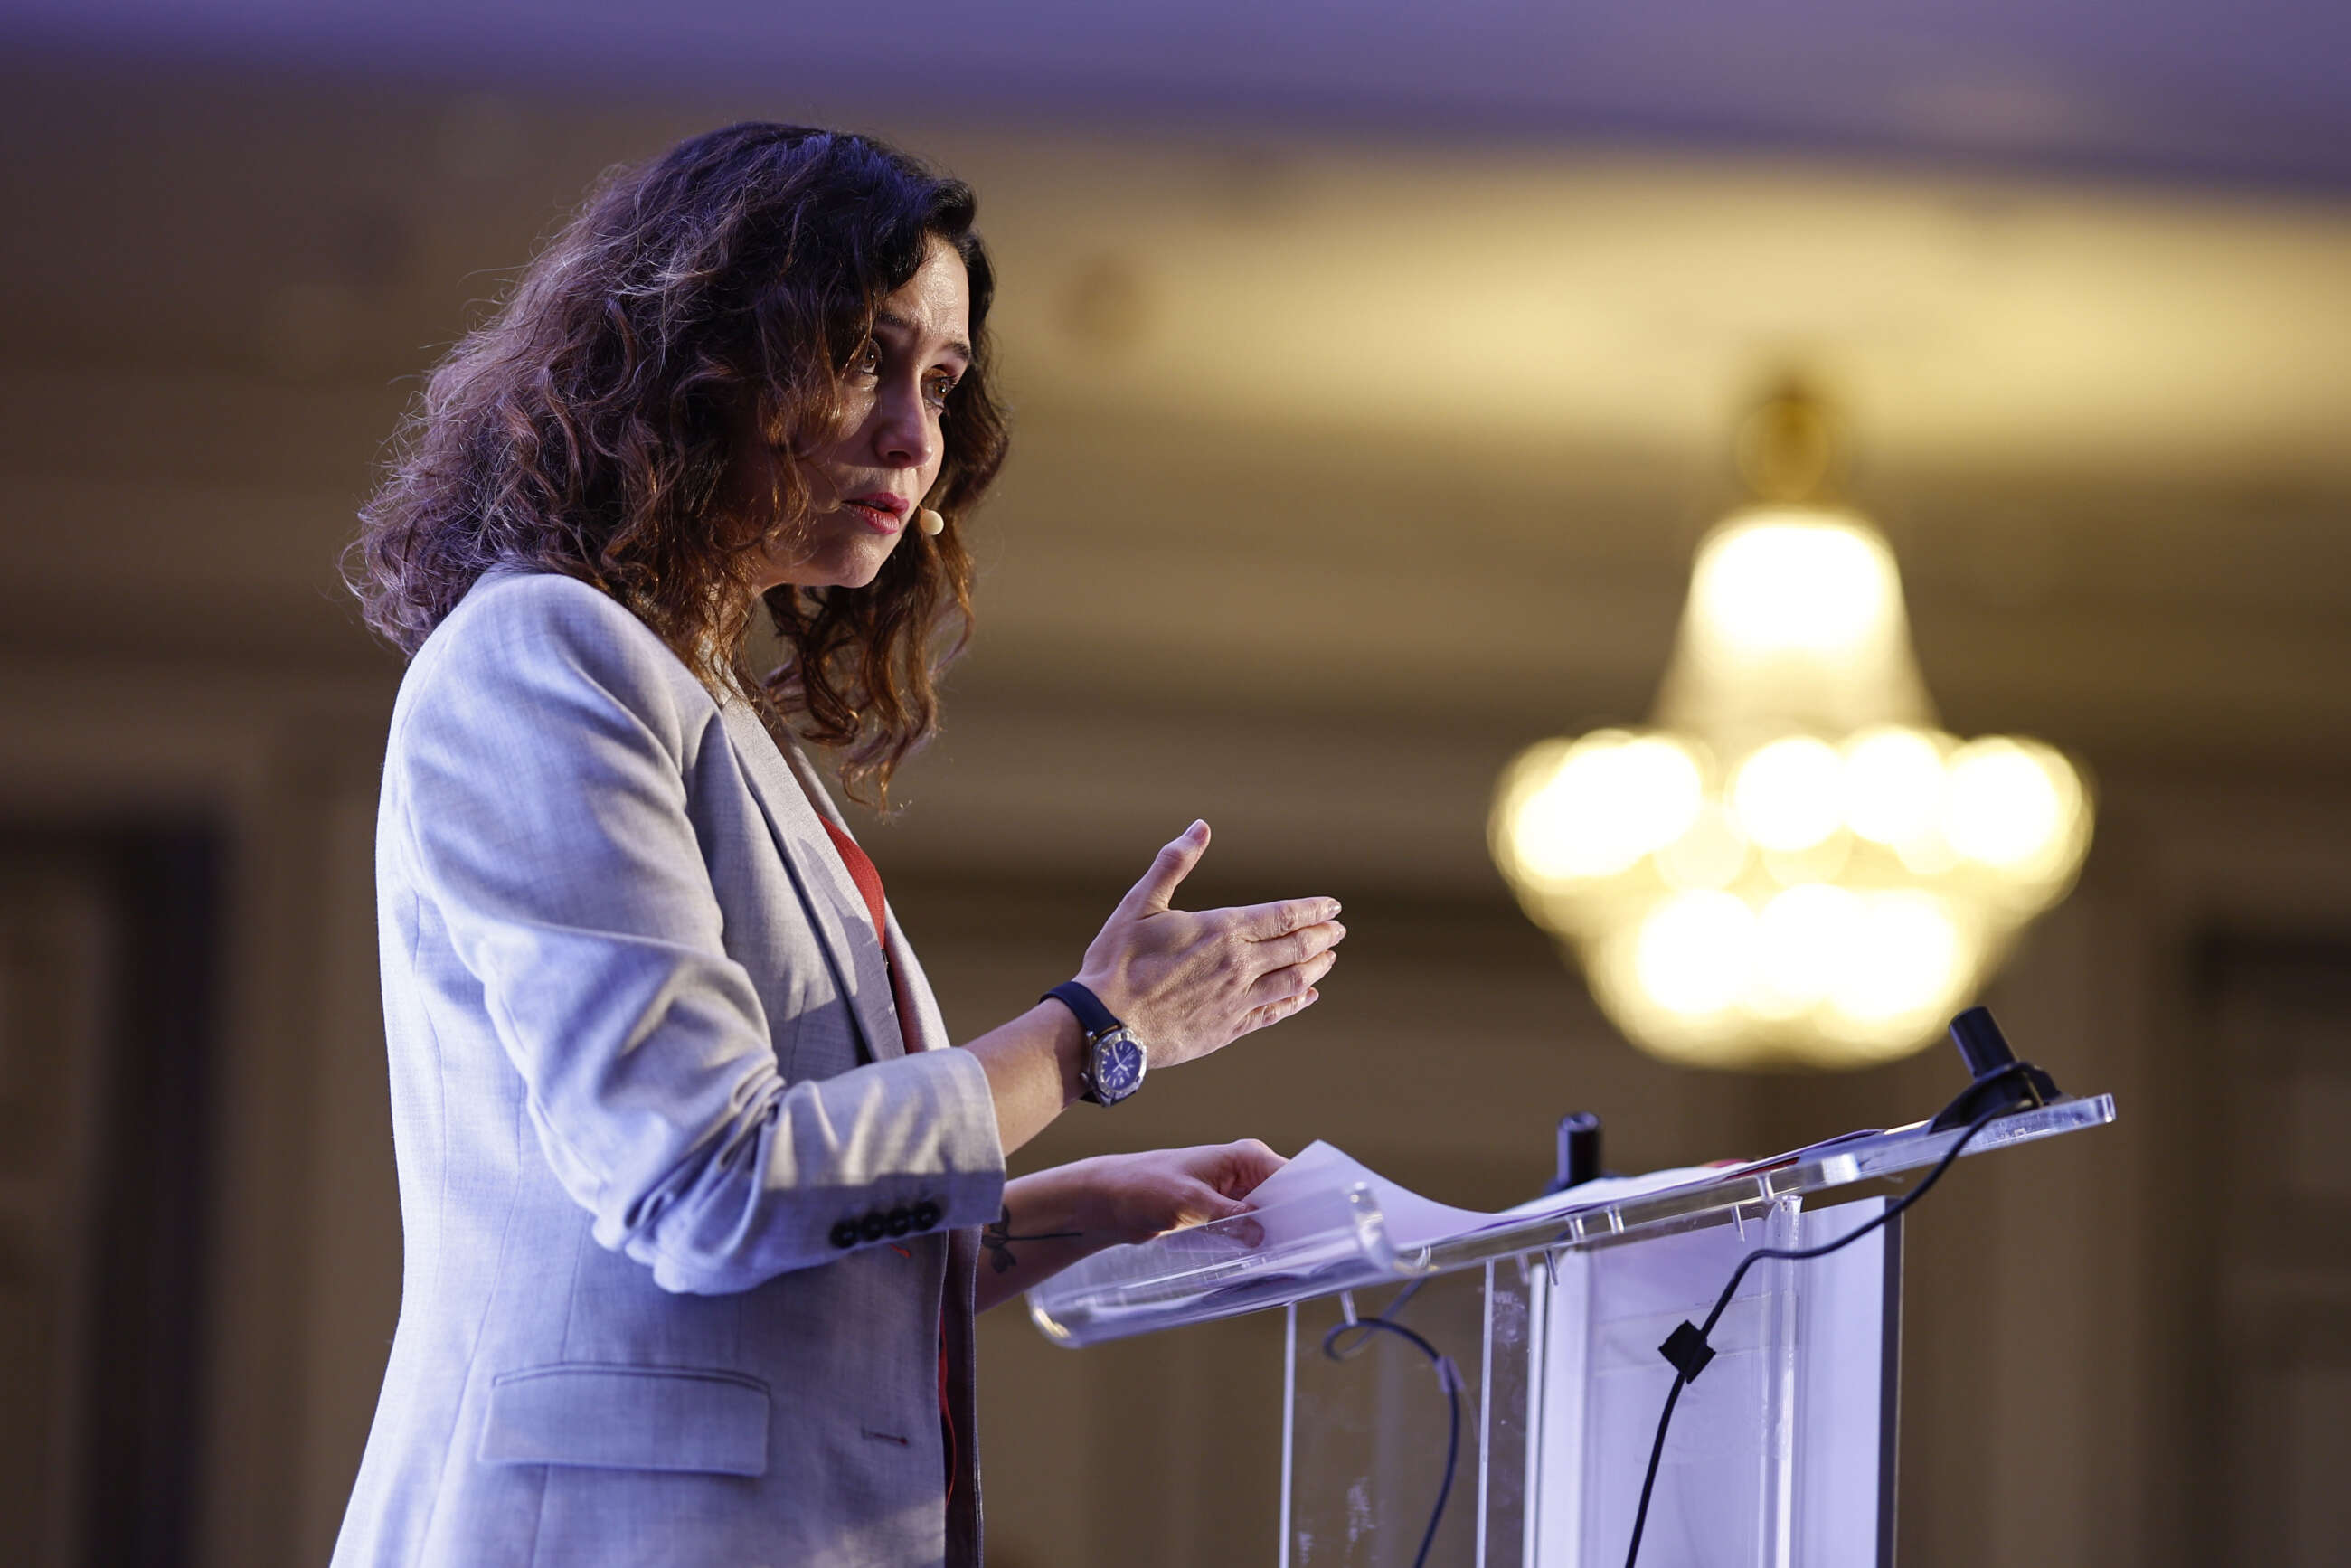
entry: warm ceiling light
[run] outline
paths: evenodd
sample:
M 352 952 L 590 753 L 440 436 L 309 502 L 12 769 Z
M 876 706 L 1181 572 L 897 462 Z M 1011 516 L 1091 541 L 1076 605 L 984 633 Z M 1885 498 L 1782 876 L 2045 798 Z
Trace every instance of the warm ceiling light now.
M 1742 433 L 1742 465 L 1759 499 L 1721 522 L 1698 546 L 1683 625 L 1649 731 L 1608 730 L 1531 746 L 1504 773 L 1489 830 L 1494 855 L 1528 912 L 1582 959 L 1603 1006 L 1633 1040 L 1665 1059 L 1711 1065 L 1858 1065 L 1887 1060 L 1924 1044 L 1987 977 L 2022 926 L 2064 894 L 2089 841 L 2091 810 L 2080 773 L 2052 747 L 1998 736 L 1964 743 L 1938 730 L 1910 647 L 1897 567 L 1886 541 L 1864 517 L 1828 500 L 1833 443 L 1821 402 L 1793 385 L 1774 393 Z
M 1802 509 L 1755 510 L 1715 531 L 1701 548 L 1693 573 L 1689 602 L 1697 630 L 1705 642 L 1730 658 L 1753 659 L 1792 653 L 1820 657 L 1842 656 L 1864 649 L 1900 614 L 1899 588 L 1891 551 L 1872 532 Z
M 1842 820 L 1843 763 L 1835 748 L 1812 736 L 1793 736 L 1771 741 L 1757 749 L 1739 764 L 1730 782 L 1730 800 L 1737 821 L 1750 839 L 1766 850 L 1791 852 L 1812 848 L 1836 831 Z

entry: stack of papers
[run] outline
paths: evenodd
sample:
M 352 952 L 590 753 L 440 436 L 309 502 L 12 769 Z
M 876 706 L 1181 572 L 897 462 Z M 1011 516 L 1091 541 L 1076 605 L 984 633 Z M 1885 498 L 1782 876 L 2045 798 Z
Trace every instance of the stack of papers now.
M 1303 1228 L 1314 1222 L 1309 1217 L 1328 1216 L 1356 1186 L 1368 1188 L 1383 1217 L 1389 1241 L 1401 1251 L 1456 1239 L 1504 1225 L 1557 1216 L 1687 1185 L 1719 1180 L 1742 1167 L 1697 1166 L 1661 1170 L 1635 1176 L 1604 1176 L 1495 1214 L 1459 1208 L 1436 1202 L 1384 1178 L 1331 1144 L 1317 1140 L 1249 1195 L 1269 1249 L 1309 1239 Z
M 1171 1231 L 1143 1243 L 1104 1249 L 1031 1293 L 1042 1311 L 1065 1319 L 1082 1314 L 1089 1336 L 1100 1337 L 1109 1324 L 1162 1326 L 1295 1301 L 1323 1291 L 1396 1279 L 1395 1257 L 1510 1227 L 1569 1216 L 1656 1193 L 1717 1183 L 1786 1161 L 1790 1155 L 1745 1164 L 1694 1166 L 1595 1179 L 1494 1214 L 1437 1203 L 1386 1178 L 1328 1143 L 1317 1141 L 1249 1194 L 1249 1212 L 1224 1221 Z M 1384 1263 L 1368 1249 L 1358 1188 L 1378 1211 Z M 1123 1325 L 1112 1333 L 1139 1332 Z

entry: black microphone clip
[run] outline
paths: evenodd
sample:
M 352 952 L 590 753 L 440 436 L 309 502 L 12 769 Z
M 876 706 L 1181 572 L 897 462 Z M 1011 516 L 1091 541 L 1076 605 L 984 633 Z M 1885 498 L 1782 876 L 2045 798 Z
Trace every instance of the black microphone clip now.
M 1971 1076 L 1971 1084 L 1933 1118 L 1929 1130 L 1939 1132 L 1969 1126 L 1985 1114 L 2005 1115 L 2047 1104 L 2062 1097 L 2050 1073 L 2015 1056 L 1988 1009 L 1979 1006 L 1960 1013 L 1952 1020 L 1949 1030 Z

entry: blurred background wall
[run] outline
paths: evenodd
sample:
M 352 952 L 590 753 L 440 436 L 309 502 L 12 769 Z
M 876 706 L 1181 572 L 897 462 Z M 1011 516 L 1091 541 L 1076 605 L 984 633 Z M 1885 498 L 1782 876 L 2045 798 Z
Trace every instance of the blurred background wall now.
M 1911 1231 L 1899 1537 L 1907 1563 L 2338 1563 L 2351 1534 L 2351 38 L 2338 7 L 2095 4 L 1690 8 L 1581 18 L 1519 6 L 895 7 L 347 6 L 10 5 L 0 29 L 0 1514 L 39 1564 L 322 1563 L 362 1443 L 397 1304 L 400 1248 L 376 998 L 370 855 L 376 775 L 398 664 L 360 628 L 333 569 L 381 447 L 423 371 L 602 168 L 737 117 L 813 118 L 884 132 L 975 182 L 1004 283 L 997 331 L 1019 420 L 1014 465 L 981 523 L 981 632 L 897 821 L 865 832 L 959 1033 L 977 1033 L 1059 979 L 1155 847 L 1196 815 L 1217 830 L 1193 901 L 1336 894 L 1353 934 L 1322 1007 L 1102 1113 L 1068 1115 L 1017 1167 L 1152 1143 L 1324 1137 L 1433 1197 L 1500 1206 L 1540 1188 L 1561 1112 L 1602 1112 L 1620 1169 L 1764 1151 L 1928 1113 L 1958 1083 L 1949 1051 L 1842 1077 L 1691 1073 L 1632 1051 L 1505 893 L 1482 843 L 1495 772 L 1524 743 L 1646 711 L 1701 530 L 1734 498 L 1726 445 L 1744 402 L 1783 365 L 1813 367 L 1854 419 L 1859 497 L 1900 552 L 1924 671 L 1952 729 L 2034 732 L 2090 761 L 2103 815 L 2080 891 L 2034 932 L 1991 996 L 2023 1053 L 2122 1107 L 2115 1128 L 1960 1168 Z M 1274 1547 L 1279 1333 L 1261 1320 L 1071 1354 L 1006 1309 L 983 1326 L 991 1561 L 1011 1567 L 1267 1561 Z

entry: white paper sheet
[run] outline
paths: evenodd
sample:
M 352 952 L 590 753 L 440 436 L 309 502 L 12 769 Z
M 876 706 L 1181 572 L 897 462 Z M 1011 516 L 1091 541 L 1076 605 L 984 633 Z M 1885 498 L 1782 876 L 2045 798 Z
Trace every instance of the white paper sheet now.
M 1492 1216 L 1441 1205 L 1389 1181 L 1329 1143 L 1318 1139 L 1251 1193 L 1249 1200 L 1261 1216 L 1269 1247 L 1295 1240 L 1283 1211 L 1332 1213 L 1332 1203 L 1315 1200 L 1343 1201 L 1344 1195 L 1358 1185 L 1368 1186 L 1381 1211 L 1391 1243 L 1400 1247 L 1416 1247 L 1489 1223 Z
M 1683 1167 L 1624 1177 L 1602 1177 L 1495 1214 L 1454 1207 L 1426 1197 L 1384 1177 L 1328 1142 L 1317 1140 L 1251 1193 L 1249 1201 L 1261 1217 L 1266 1245 L 1276 1246 L 1301 1239 L 1312 1216 L 1327 1217 L 1354 1186 L 1366 1186 L 1380 1208 L 1390 1242 L 1399 1249 L 1414 1249 L 1469 1235 L 1500 1224 L 1558 1215 L 1643 1194 L 1720 1177 L 1727 1173 L 1720 1167 Z

